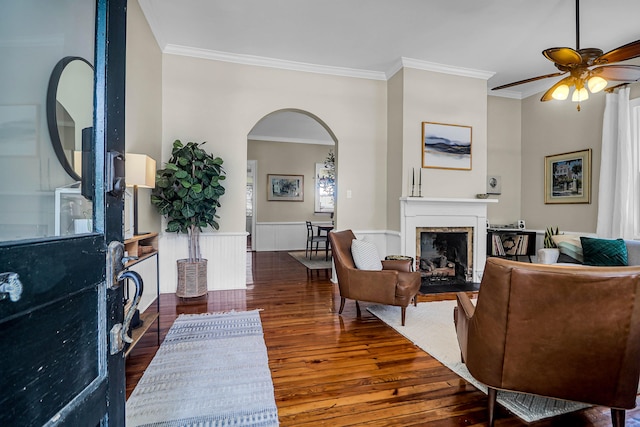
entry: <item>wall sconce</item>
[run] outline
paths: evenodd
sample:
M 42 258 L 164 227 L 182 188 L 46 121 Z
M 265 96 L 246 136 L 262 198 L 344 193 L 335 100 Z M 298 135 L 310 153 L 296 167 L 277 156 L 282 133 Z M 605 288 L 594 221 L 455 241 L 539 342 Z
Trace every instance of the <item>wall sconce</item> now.
M 138 222 L 138 188 L 155 188 L 156 163 L 155 160 L 144 154 L 140 154 L 126 153 L 125 160 L 125 178 L 127 187 L 133 186 L 134 224 L 134 236 L 139 235 Z

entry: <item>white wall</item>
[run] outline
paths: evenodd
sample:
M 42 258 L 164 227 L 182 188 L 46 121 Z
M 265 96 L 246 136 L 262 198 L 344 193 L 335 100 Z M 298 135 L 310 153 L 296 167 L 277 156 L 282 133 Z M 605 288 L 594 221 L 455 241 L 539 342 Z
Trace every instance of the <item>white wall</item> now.
M 478 193 L 484 193 L 487 169 L 487 83 L 485 79 L 458 76 L 427 71 L 404 68 L 403 140 L 404 171 L 388 171 L 392 173 L 402 173 L 403 185 L 403 195 L 409 195 L 411 168 L 421 169 L 422 151 L 421 138 L 422 134 L 421 123 L 425 121 L 447 124 L 472 126 L 472 167 L 471 171 L 435 169 L 422 169 L 422 197 L 446 197 L 473 198 Z
M 487 170 L 488 175 L 496 175 L 501 177 L 502 190 L 500 195 L 491 195 L 490 198 L 499 200 L 499 203 L 488 204 L 488 219 L 491 224 L 510 224 L 515 222 L 519 219 L 529 219 L 521 211 L 522 190 L 521 185 L 522 178 L 521 133 L 522 129 L 521 120 L 521 100 L 488 96 L 488 137 Z M 486 185 L 483 192 L 487 192 Z M 529 226 L 529 221 L 525 222 Z
M 125 135 L 126 151 L 130 153 L 146 154 L 156 160 L 157 169 L 163 168 L 161 161 L 162 145 L 162 54 L 156 42 L 137 1 L 130 1 L 128 5 L 127 14 L 126 103 L 126 120 Z M 160 232 L 161 218 L 150 202 L 151 189 L 140 188 L 138 199 L 138 219 L 140 232 Z
M 385 227 L 385 202 L 384 193 L 386 174 L 385 169 L 386 137 L 386 82 L 315 74 L 241 65 L 174 55 L 163 55 L 163 161 L 170 155 L 170 142 L 177 138 L 185 140 L 207 141 L 206 149 L 223 158 L 227 177 L 225 184 L 227 193 L 221 200 L 220 217 L 221 231 L 233 231 L 244 230 L 245 193 L 247 149 L 247 134 L 259 120 L 272 111 L 289 108 L 304 110 L 317 116 L 328 125 L 338 139 L 337 149 L 339 182 L 338 201 L 344 210 L 339 217 L 339 227 L 350 227 L 356 224 L 377 228 Z M 346 199 L 346 189 L 352 190 L 353 199 Z
M 563 231 L 595 232 L 597 217 L 598 189 L 603 116 L 604 108 L 604 92 L 590 95 L 590 99 L 582 103 L 580 112 L 576 110 L 576 103 L 568 101 L 558 101 L 540 102 L 538 94 L 522 100 L 522 169 L 521 173 L 522 215 L 526 220 L 527 229 L 544 229 L 550 226 L 557 226 Z M 592 148 L 592 195 L 590 204 L 544 204 L 544 160 L 546 156 L 587 149 Z
M 237 233 L 245 231 L 245 196 L 247 149 L 247 135 L 257 122 L 271 112 L 283 109 L 300 109 L 315 115 L 328 125 L 337 138 L 337 173 L 339 177 L 337 228 L 385 229 L 386 223 L 386 82 L 257 67 L 165 54 L 163 58 L 163 147 L 162 160 L 166 161 L 170 154 L 171 142 L 175 139 L 186 141 L 208 141 L 204 148 L 223 159 L 227 177 L 225 183 L 226 193 L 220 200 L 222 206 L 219 210 L 221 232 Z M 234 244 L 235 258 L 245 261 L 244 249 Z M 347 190 L 351 190 L 352 198 L 346 199 Z M 204 256 L 211 260 L 213 255 L 204 252 Z

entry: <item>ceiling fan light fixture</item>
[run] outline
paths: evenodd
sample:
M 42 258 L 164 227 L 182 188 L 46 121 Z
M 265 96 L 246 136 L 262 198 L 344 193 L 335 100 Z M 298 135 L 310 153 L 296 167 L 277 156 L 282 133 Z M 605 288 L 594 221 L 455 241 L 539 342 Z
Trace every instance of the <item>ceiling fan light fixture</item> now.
M 588 99 L 590 97 L 586 88 L 582 87 L 581 89 L 576 88 L 573 93 L 572 97 L 572 101 L 575 102 L 580 102 Z
M 601 91 L 607 86 L 608 82 L 603 78 L 598 76 L 593 76 L 595 77 L 592 77 L 588 80 L 587 85 L 591 93 L 597 93 Z
M 552 98 L 556 100 L 565 100 L 568 98 L 569 92 L 569 86 L 565 84 L 561 84 L 563 85 L 560 85 L 554 90 L 552 94 Z

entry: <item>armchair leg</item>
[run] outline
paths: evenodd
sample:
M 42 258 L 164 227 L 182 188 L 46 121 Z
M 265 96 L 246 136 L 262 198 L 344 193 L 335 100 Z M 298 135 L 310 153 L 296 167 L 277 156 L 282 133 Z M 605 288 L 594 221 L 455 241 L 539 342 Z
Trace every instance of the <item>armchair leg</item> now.
M 406 311 L 406 307 L 401 307 L 401 325 L 404 326 L 405 326 Z
M 359 319 L 361 316 L 361 312 L 359 304 L 359 303 L 356 299 L 355 304 L 356 304 L 357 316 Z
M 625 425 L 625 415 L 626 413 L 624 409 L 617 409 L 611 408 L 611 412 L 612 424 L 613 427 L 624 427 Z
M 339 314 L 341 314 L 344 308 L 345 302 L 345 298 L 343 297 L 341 297 L 340 307 L 339 310 Z
M 495 416 L 495 410 L 497 395 L 497 390 L 493 388 L 489 387 L 488 390 L 488 406 L 489 424 L 488 422 L 489 427 L 493 427 L 494 426 Z

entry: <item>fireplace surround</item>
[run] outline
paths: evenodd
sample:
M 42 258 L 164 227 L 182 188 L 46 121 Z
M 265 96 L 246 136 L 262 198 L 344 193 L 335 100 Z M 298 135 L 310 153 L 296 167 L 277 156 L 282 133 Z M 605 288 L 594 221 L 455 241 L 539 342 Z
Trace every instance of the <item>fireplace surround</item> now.
M 417 244 L 419 237 L 419 229 L 430 228 L 468 229 L 470 233 L 469 240 L 472 247 L 468 256 L 467 265 L 468 269 L 467 273 L 469 281 L 480 282 L 486 259 L 486 244 L 487 204 L 492 203 L 497 203 L 497 199 L 445 198 L 432 198 L 402 197 L 401 202 L 401 230 L 400 237 L 402 254 L 412 257 L 417 260 L 418 256 Z

